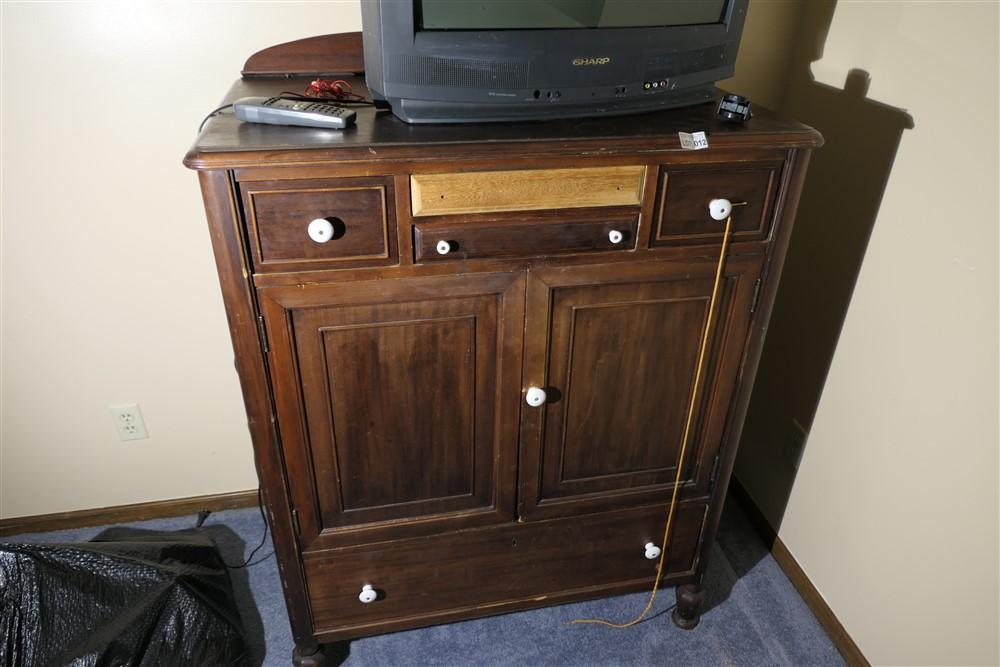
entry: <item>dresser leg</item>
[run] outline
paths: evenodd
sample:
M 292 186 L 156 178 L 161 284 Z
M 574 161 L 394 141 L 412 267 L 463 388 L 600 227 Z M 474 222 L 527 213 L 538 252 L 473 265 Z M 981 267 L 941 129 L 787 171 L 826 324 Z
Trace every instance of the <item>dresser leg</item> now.
M 700 620 L 704 598 L 704 592 L 700 584 L 686 584 L 676 587 L 676 605 L 672 613 L 672 619 L 676 626 L 682 629 L 689 630 L 697 626 Z
M 320 667 L 323 665 L 325 656 L 325 647 L 321 644 L 317 645 L 315 644 L 310 646 L 296 646 L 293 651 L 292 662 L 295 667 Z

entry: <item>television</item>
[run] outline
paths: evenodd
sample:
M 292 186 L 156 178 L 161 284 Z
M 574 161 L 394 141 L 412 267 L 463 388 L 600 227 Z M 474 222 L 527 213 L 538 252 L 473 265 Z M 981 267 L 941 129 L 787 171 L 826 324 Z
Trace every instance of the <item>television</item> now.
M 394 114 L 407 123 L 493 122 L 626 114 L 703 103 L 714 99 L 714 82 L 732 75 L 749 0 L 362 0 L 363 41 L 367 84 L 377 106 L 390 106 Z

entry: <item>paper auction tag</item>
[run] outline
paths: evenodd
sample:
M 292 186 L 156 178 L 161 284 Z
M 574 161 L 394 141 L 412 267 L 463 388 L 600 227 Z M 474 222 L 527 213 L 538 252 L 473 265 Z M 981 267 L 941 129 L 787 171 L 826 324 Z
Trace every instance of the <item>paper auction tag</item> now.
M 693 133 L 678 132 L 680 143 L 682 148 L 690 150 L 708 149 L 708 141 L 705 132 L 701 131 Z

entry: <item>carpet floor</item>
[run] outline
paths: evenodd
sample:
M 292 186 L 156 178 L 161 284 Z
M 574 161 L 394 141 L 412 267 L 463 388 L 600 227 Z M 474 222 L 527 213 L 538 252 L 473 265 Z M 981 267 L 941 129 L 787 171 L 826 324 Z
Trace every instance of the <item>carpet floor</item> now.
M 690 667 L 745 666 L 774 666 L 815 667 L 844 664 L 840 655 L 754 531 L 739 506 L 728 500 L 706 578 L 706 610 L 698 627 L 688 632 L 677 629 L 668 617 L 674 601 L 673 590 L 662 590 L 648 619 L 626 631 L 591 625 L 566 625 L 572 619 L 597 617 L 620 621 L 631 619 L 646 605 L 647 592 L 527 611 L 356 640 L 338 647 L 329 663 L 346 667 L 377 666 L 393 667 L 430 666 L 569 666 L 682 665 Z M 289 665 L 293 645 L 270 540 L 254 557 L 255 566 L 232 571 L 233 582 L 257 665 Z M 240 563 L 260 541 L 264 525 L 256 508 L 212 513 L 206 522 L 228 563 Z M 106 526 L 9 537 L 8 542 L 74 542 L 90 540 Z M 170 531 L 194 526 L 195 516 L 139 522 L 129 526 Z

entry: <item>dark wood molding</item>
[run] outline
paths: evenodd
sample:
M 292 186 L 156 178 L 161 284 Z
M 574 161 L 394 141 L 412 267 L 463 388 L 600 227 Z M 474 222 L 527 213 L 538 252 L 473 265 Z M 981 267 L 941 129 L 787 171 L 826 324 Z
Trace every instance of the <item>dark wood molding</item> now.
M 0 519 L 0 537 L 6 536 L 131 522 L 193 514 L 203 511 L 219 511 L 257 506 L 257 489 L 249 490 L 107 507 L 38 515 Z
M 244 78 L 307 76 L 342 74 L 363 74 L 364 64 L 361 32 L 350 32 L 311 37 L 277 45 L 258 51 L 247 60 L 241 73 Z
M 795 588 L 848 665 L 852 667 L 871 667 L 871 665 L 824 599 L 772 527 L 748 492 L 735 476 L 731 478 L 730 491 L 747 513 L 749 519 L 770 550 L 775 560 Z

